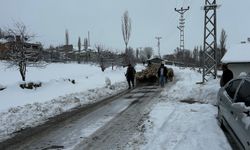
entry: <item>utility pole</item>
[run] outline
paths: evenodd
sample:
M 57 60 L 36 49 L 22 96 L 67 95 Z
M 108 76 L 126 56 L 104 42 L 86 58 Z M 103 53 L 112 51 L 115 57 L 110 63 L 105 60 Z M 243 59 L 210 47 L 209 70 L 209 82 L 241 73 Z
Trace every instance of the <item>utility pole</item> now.
M 162 37 L 155 37 L 158 41 L 157 45 L 158 47 L 158 52 L 159 58 L 161 58 L 160 51 L 160 39 L 162 39 Z
M 184 23 L 185 25 L 184 13 L 188 10 L 189 10 L 190 7 L 188 5 L 188 8 L 184 9 L 182 6 L 181 9 L 176 9 L 175 7 L 175 11 L 179 13 L 181 15 L 179 21 L 179 26 L 176 27 L 180 30 L 180 50 L 183 51 L 184 51 Z
M 217 67 L 216 54 L 217 44 L 216 25 L 216 11 L 217 7 L 216 0 L 205 0 L 205 4 L 204 9 L 205 13 L 204 26 L 204 33 L 203 52 L 203 78 L 202 82 L 203 84 L 206 80 L 207 82 L 207 76 L 210 74 L 212 74 L 214 78 L 215 79 L 217 75 Z

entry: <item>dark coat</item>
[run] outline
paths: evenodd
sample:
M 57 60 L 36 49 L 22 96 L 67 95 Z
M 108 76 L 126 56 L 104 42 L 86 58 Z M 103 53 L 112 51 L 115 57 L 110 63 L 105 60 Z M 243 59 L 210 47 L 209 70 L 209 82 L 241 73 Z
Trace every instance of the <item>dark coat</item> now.
M 167 68 L 164 66 L 160 66 L 160 68 L 158 70 L 158 77 L 160 77 L 160 75 L 161 71 L 160 71 L 162 67 L 164 69 L 163 74 L 165 76 L 167 76 Z
M 136 72 L 133 66 L 128 66 L 127 71 L 125 75 L 126 75 L 127 79 L 133 79 L 135 75 Z
M 233 78 L 233 72 L 231 70 L 227 69 L 226 68 L 223 72 L 220 82 L 220 86 L 222 87 L 229 81 Z

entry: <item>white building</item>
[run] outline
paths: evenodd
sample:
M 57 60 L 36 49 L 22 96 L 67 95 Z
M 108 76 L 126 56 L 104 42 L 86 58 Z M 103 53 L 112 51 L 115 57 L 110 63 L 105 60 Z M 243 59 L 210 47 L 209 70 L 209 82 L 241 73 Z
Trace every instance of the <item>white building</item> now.
M 224 63 L 228 64 L 228 68 L 233 71 L 234 77 L 240 76 L 238 75 L 242 72 L 250 73 L 250 42 L 245 42 L 245 43 L 234 45 L 228 49 L 226 53 L 222 59 L 222 63 Z

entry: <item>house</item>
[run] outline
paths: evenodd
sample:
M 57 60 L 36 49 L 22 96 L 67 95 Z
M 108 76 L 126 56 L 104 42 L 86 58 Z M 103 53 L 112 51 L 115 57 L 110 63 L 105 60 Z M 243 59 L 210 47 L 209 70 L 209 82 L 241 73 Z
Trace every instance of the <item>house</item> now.
M 150 65 L 150 63 L 157 64 L 161 64 L 164 60 L 160 58 L 156 57 L 155 58 L 149 59 L 147 61 Z
M 222 59 L 222 63 L 224 63 L 228 64 L 228 68 L 233 71 L 234 77 L 240 76 L 238 75 L 242 72 L 250 73 L 250 41 L 247 42 L 243 43 L 235 45 L 234 45 L 228 49 L 226 53 Z
M 0 60 L 7 59 L 8 59 L 7 57 L 7 53 L 11 50 L 14 44 L 14 42 L 13 41 L 9 41 L 5 39 L 1 38 L 3 39 L 0 39 Z M 25 42 L 24 44 L 23 42 L 23 47 L 28 51 L 37 51 L 35 52 L 39 51 L 39 53 L 42 49 L 42 45 L 39 43 L 29 43 Z
M 8 45 L 7 40 L 3 39 L 2 37 L 0 40 L 0 59 L 5 59 L 5 57 L 7 50 L 9 46 L 9 43 Z

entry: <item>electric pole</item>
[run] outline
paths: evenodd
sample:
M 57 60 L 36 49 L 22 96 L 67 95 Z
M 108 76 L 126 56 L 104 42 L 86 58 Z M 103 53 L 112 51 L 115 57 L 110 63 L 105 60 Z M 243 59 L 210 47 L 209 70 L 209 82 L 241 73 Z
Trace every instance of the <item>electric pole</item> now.
M 185 23 L 184 14 L 188 9 L 189 11 L 189 5 L 188 8 L 184 9 L 182 6 L 181 9 L 176 9 L 175 7 L 175 11 L 179 13 L 181 15 L 179 21 L 179 26 L 176 27 L 180 30 L 180 50 L 183 51 L 184 51 L 184 25 Z
M 204 9 L 205 13 L 204 26 L 204 33 L 203 52 L 203 79 L 202 83 L 205 83 L 203 82 L 207 81 L 207 76 L 210 74 L 212 74 L 214 78 L 215 79 L 217 75 L 217 67 L 216 54 L 217 44 L 216 25 L 216 11 L 217 7 L 216 0 L 205 0 L 205 4 Z
M 162 37 L 155 37 L 158 41 L 157 45 L 158 49 L 158 53 L 160 59 L 161 58 L 160 51 L 160 39 L 162 39 Z

